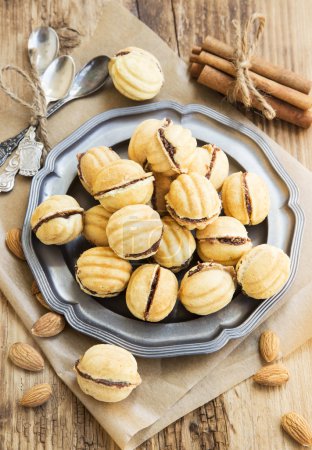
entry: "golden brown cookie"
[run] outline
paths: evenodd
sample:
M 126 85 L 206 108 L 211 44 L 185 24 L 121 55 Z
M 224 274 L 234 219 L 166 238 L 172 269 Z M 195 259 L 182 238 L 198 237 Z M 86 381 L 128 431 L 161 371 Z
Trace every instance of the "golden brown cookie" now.
M 87 191 L 92 194 L 92 187 L 97 175 L 101 169 L 110 163 L 119 159 L 119 155 L 110 148 L 105 146 L 101 146 L 97 147 L 94 147 L 85 152 L 86 153 L 77 154 L 78 165 L 77 168 L 78 172 L 78 176 L 82 184 Z
M 95 246 L 108 246 L 108 241 L 106 233 L 106 227 L 109 219 L 112 213 L 108 212 L 103 206 L 97 205 L 87 210 L 84 215 L 84 223 L 83 234 L 88 241 Z
M 108 211 L 113 212 L 125 206 L 133 204 L 144 204 L 149 202 L 152 196 L 153 190 L 153 184 L 154 178 L 152 172 L 146 173 L 140 165 L 132 160 L 121 159 L 108 165 L 99 172 L 93 186 L 93 194 L 96 200 L 100 201 L 101 205 Z
M 203 261 L 213 261 L 227 266 L 236 264 L 242 255 L 251 249 L 252 245 L 251 241 L 248 237 L 247 231 L 243 225 L 235 218 L 225 216 L 221 216 L 202 230 L 197 230 L 196 234 L 197 242 L 197 250 L 198 254 Z
M 221 209 L 221 202 L 217 192 L 209 180 L 198 173 L 193 172 L 189 174 L 183 174 L 171 183 L 169 193 L 165 196 L 167 209 L 170 214 L 180 225 L 184 226 L 190 230 L 196 229 L 204 229 L 209 223 L 214 221 L 219 216 Z
M 227 216 L 231 216 L 237 218 L 243 225 L 255 225 L 261 223 L 268 215 L 270 207 L 270 200 L 268 187 L 262 178 L 256 174 L 249 172 L 238 172 L 229 176 L 225 181 L 222 188 L 222 199 L 224 211 Z
M 155 254 L 159 247 L 163 231 L 163 225 L 161 220 L 159 214 L 147 205 L 131 205 L 123 208 L 116 212 L 110 217 L 106 230 L 110 247 L 113 249 L 116 254 L 122 258 L 133 260 L 143 259 Z
M 47 245 L 63 245 L 73 240 L 79 236 L 83 228 L 83 209 L 73 197 L 66 195 L 54 195 L 49 197 L 38 206 L 33 213 L 31 219 L 31 228 L 41 242 Z
M 91 347 L 85 353 L 76 363 L 74 369 L 76 373 L 79 386 L 84 393 L 91 396 L 97 400 L 105 402 L 117 402 L 124 399 L 142 382 L 137 367 L 137 362 L 130 352 L 114 345 L 104 344 L 99 344 Z
M 120 258 L 108 247 L 94 247 L 83 252 L 78 259 L 75 268 L 76 279 L 81 289 L 88 294 L 103 298 L 116 296 L 126 288 L 132 271 L 132 267 L 130 263 Z
M 152 258 L 160 265 L 176 273 L 188 266 L 196 247 L 195 239 L 190 231 L 184 227 L 180 226 L 171 216 L 166 216 L 161 219 L 164 225 L 163 236 L 158 250 Z
M 220 190 L 222 186 L 224 181 L 227 177 L 229 172 L 229 162 L 227 157 L 225 153 L 218 147 L 214 144 L 206 144 L 201 147 L 197 147 L 194 158 L 188 168 L 188 173 L 192 172 L 196 172 L 208 178 L 216 189 Z
M 265 299 L 270 297 L 279 292 L 289 278 L 290 270 L 290 258 L 280 249 L 271 245 L 263 244 L 255 247 L 247 253 L 243 255 L 237 264 L 236 268 L 237 272 L 237 281 L 241 284 L 243 292 L 250 297 L 257 299 Z
M 117 52 L 111 59 L 108 66 L 109 72 L 115 87 L 119 92 L 130 99 L 138 101 L 150 99 L 156 96 L 159 92 L 164 82 L 164 76 L 159 62 L 151 53 L 136 47 L 128 47 Z
M 174 274 L 168 270 L 161 267 L 157 264 L 145 264 L 136 269 L 132 275 L 126 293 L 126 299 L 127 305 L 131 313 L 136 317 L 142 320 L 152 322 L 158 322 L 168 316 L 173 309 L 176 303 L 178 288 L 178 282 Z
M 161 173 L 154 172 L 154 189 L 151 201 L 152 206 L 161 216 L 167 214 L 165 196 L 169 191 L 172 181 L 177 177 L 173 176 L 167 176 Z
M 216 263 L 210 262 L 200 263 L 196 266 L 192 268 L 187 272 L 182 280 L 179 292 L 179 298 L 186 309 L 191 312 L 198 315 L 206 315 L 211 314 L 225 307 L 232 299 L 236 288 L 235 271 L 233 267 L 226 267 Z

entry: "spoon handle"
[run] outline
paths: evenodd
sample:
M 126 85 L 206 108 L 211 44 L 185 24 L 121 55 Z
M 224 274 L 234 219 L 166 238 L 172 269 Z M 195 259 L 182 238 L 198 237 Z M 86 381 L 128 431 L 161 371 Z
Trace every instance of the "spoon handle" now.
M 14 137 L 8 138 L 8 139 L 0 143 L 0 168 L 4 164 L 7 159 L 18 146 L 20 142 L 25 136 L 29 128 L 28 126 Z M 47 113 L 47 117 L 49 117 L 53 114 L 59 109 L 66 103 L 71 100 L 69 97 L 66 97 L 56 102 L 50 107 L 48 108 Z

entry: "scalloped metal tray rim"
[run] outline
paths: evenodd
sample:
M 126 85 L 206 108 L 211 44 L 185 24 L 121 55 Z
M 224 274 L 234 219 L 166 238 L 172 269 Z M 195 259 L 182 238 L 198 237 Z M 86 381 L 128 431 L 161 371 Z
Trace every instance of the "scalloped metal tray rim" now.
M 279 302 L 294 280 L 298 267 L 300 249 L 304 224 L 304 214 L 298 202 L 299 192 L 297 186 L 278 160 L 267 142 L 255 130 L 208 107 L 196 104 L 181 105 L 172 101 L 162 101 L 160 102 L 130 107 L 112 109 L 95 116 L 86 122 L 54 148 L 47 158 L 44 166 L 33 179 L 31 186 L 27 211 L 23 228 L 22 243 L 27 260 L 35 278 L 44 296 L 48 298 L 51 305 L 54 310 L 64 315 L 68 323 L 76 330 L 95 338 L 124 347 L 136 355 L 144 357 L 168 357 L 211 353 L 219 350 L 227 344 L 230 340 L 244 337 L 249 334 L 274 306 Z M 262 302 L 259 306 L 243 323 L 236 327 L 223 329 L 218 336 L 206 342 L 176 344 L 165 346 L 158 346 L 148 347 L 131 343 L 120 338 L 111 333 L 80 320 L 75 310 L 80 304 L 61 303 L 50 288 L 43 271 L 32 246 L 29 230 L 29 225 L 31 213 L 38 200 L 40 186 L 44 178 L 50 173 L 54 171 L 54 164 L 59 154 L 88 131 L 102 122 L 117 117 L 160 110 L 161 109 L 172 109 L 183 115 L 194 113 L 199 113 L 240 132 L 256 142 L 269 160 L 273 168 L 283 179 L 289 190 L 289 198 L 288 205 L 295 217 L 295 223 L 293 239 L 291 247 L 291 271 L 289 279 L 280 292 L 274 296 Z

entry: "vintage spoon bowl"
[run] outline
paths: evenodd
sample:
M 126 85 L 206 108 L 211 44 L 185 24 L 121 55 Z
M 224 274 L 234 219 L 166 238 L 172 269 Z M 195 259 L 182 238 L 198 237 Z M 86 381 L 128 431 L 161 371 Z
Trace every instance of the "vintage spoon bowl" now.
M 42 87 L 46 96 L 47 103 L 59 100 L 63 98 L 67 95 L 71 88 L 75 74 L 75 64 L 72 56 L 64 55 L 59 57 L 52 61 L 45 71 L 41 77 L 41 81 Z
M 49 27 L 44 26 L 34 29 L 29 37 L 28 44 L 28 51 L 31 64 L 36 67 L 41 76 L 53 60 L 57 57 L 59 50 L 59 39 L 57 34 L 53 28 Z

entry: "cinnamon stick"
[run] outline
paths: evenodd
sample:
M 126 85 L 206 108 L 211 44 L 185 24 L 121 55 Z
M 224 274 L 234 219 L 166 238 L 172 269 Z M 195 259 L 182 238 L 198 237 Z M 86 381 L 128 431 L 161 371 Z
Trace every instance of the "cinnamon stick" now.
M 312 111 L 308 110 L 304 111 L 273 97 L 267 97 L 266 99 L 275 110 L 276 112 L 276 117 L 304 128 L 308 128 L 312 122 Z M 197 80 L 200 83 L 224 95 L 227 95 L 229 89 L 234 80 L 234 78 L 228 75 L 223 72 L 208 65 L 204 65 Z M 257 100 L 253 96 L 252 101 L 252 107 L 261 111 L 261 108 Z
M 257 89 L 299 108 L 305 110 L 309 109 L 312 105 L 312 97 L 282 84 L 276 82 L 251 71 L 249 71 L 250 78 Z M 235 69 L 232 63 L 225 59 L 208 52 L 203 51 L 198 55 L 191 54 L 190 61 L 201 64 L 207 64 L 224 72 L 232 76 L 235 76 Z
M 297 74 L 292 71 L 283 68 L 273 64 L 257 56 L 253 56 L 251 59 L 251 65 L 250 70 L 262 76 L 306 94 L 309 94 L 312 87 L 312 82 Z M 228 60 L 233 60 L 234 55 L 234 51 L 233 47 L 211 36 L 207 36 L 202 45 L 202 49 Z

